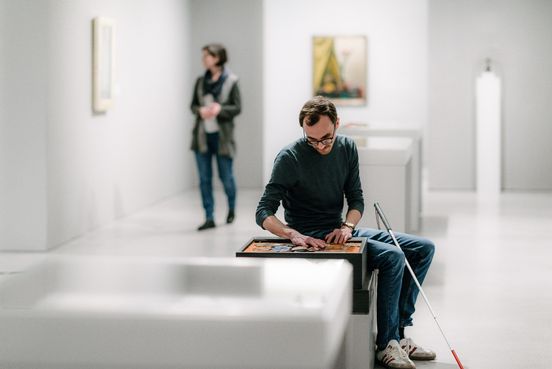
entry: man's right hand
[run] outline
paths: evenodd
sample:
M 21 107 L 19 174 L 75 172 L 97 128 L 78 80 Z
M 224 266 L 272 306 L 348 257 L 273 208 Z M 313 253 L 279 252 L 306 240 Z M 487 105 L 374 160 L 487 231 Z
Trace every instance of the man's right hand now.
M 290 238 L 291 242 L 296 246 L 312 247 L 315 251 L 323 249 L 326 247 L 326 242 L 320 239 L 318 239 L 308 236 L 303 235 L 297 232 L 295 232 Z
M 324 240 L 318 239 L 304 235 L 282 223 L 276 216 L 271 215 L 264 219 L 262 227 L 275 235 L 283 238 L 290 239 L 295 246 L 299 246 L 306 247 L 313 250 L 313 251 L 317 251 L 326 247 L 326 243 Z

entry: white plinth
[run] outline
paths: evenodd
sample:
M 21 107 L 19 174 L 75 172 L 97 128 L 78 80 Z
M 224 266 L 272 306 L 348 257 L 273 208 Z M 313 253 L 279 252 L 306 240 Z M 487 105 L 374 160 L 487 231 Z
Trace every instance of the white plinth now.
M 477 78 L 476 85 L 476 150 L 477 154 L 476 171 L 476 186 L 479 199 L 487 200 L 498 197 L 501 191 L 501 84 L 500 79 L 494 72 L 484 72 Z
M 376 328 L 377 270 L 372 272 L 369 285 L 370 295 L 369 301 L 370 305 L 368 314 L 352 314 L 346 336 L 347 348 L 347 359 L 345 369 L 358 369 L 373 368 L 375 360 L 375 344 Z
M 51 260 L 18 275 L 5 279 L 0 285 L 0 368 L 21 369 L 152 369 L 239 369 L 309 369 L 333 368 L 350 318 L 352 287 L 352 266 L 344 260 L 204 259 L 175 260 L 171 259 L 143 260 L 93 258 L 88 260 L 71 258 Z
M 374 202 L 379 202 L 392 226 L 393 230 L 401 232 L 406 232 L 409 223 L 412 198 L 411 184 L 412 178 L 412 171 L 411 162 L 413 146 L 412 138 L 396 137 L 380 137 L 358 136 L 353 138 L 357 144 L 359 156 L 359 169 L 365 204 L 365 211 L 359 226 L 377 228 L 373 206 Z
M 356 137 L 362 137 L 366 136 L 373 137 L 404 137 L 413 139 L 410 177 L 410 206 L 409 213 L 405 229 L 409 232 L 419 231 L 422 208 L 422 137 L 421 130 L 393 122 L 374 122 L 369 124 L 365 123 L 343 124 L 339 130 L 339 134 Z

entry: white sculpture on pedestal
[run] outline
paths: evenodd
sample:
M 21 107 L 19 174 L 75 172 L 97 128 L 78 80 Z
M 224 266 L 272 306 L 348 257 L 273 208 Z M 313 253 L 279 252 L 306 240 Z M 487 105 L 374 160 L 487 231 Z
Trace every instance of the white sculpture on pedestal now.
M 482 199 L 491 199 L 498 196 L 501 190 L 501 81 L 498 75 L 491 70 L 490 60 L 487 58 L 485 71 L 478 76 L 476 82 L 476 187 L 478 195 Z

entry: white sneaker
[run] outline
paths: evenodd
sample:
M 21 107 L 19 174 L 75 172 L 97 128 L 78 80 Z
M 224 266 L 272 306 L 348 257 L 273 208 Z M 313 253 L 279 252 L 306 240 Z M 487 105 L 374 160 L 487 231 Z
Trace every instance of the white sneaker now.
M 388 368 L 407 369 L 414 369 L 415 365 L 409 358 L 405 351 L 400 347 L 399 342 L 395 340 L 391 340 L 385 349 L 376 353 L 377 358 L 384 366 Z
M 435 352 L 423 348 L 417 344 L 410 338 L 404 338 L 400 340 L 400 345 L 403 350 L 407 353 L 410 359 L 415 360 L 435 360 L 436 356 Z

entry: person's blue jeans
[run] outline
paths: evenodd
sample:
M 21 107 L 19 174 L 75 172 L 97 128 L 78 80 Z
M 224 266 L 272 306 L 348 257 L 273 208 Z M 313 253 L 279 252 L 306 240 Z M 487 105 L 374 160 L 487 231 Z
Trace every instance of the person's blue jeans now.
M 208 150 L 204 153 L 197 151 L 195 153 L 200 180 L 200 186 L 202 201 L 205 212 L 205 216 L 207 220 L 214 220 L 214 203 L 212 177 L 213 177 L 212 162 L 212 158 L 216 157 L 217 166 L 219 177 L 223 185 L 225 193 L 227 197 L 229 210 L 235 210 L 236 194 L 236 187 L 232 169 L 233 161 L 232 157 L 218 155 L 219 133 L 207 133 L 207 144 Z
M 379 350 L 383 350 L 391 339 L 399 340 L 399 327 L 412 326 L 412 316 L 415 310 L 415 304 L 419 291 L 409 272 L 405 266 L 405 255 L 420 284 L 422 284 L 429 268 L 435 251 L 435 247 L 432 241 L 417 236 L 395 232 L 395 236 L 402 250 L 397 248 L 388 232 L 369 228 L 359 228 L 352 233 L 354 237 L 367 237 L 367 270 L 378 269 L 377 308 L 377 334 L 376 343 Z
M 377 334 L 376 343 L 378 350 L 383 350 L 391 339 L 399 340 L 399 327 L 412 326 L 412 316 L 415 310 L 415 304 L 419 291 L 409 272 L 405 266 L 405 255 L 418 280 L 422 284 L 429 268 L 435 251 L 435 247 L 432 241 L 417 236 L 395 232 L 395 236 L 402 250 L 397 248 L 388 232 L 369 228 L 360 228 L 353 231 L 353 237 L 367 237 L 367 270 L 378 269 L 377 306 Z M 333 230 L 308 233 L 309 236 L 322 239 Z

